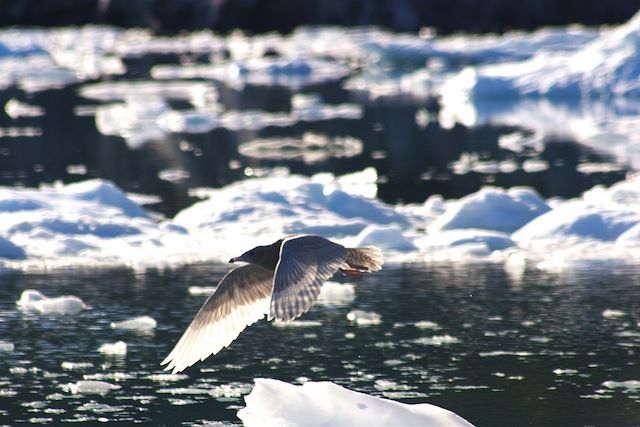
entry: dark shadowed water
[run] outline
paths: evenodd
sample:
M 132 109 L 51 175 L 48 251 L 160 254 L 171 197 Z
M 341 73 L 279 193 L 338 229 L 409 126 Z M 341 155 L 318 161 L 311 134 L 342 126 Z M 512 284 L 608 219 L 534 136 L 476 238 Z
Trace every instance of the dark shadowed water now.
M 42 274 L 11 274 L 0 277 L 0 338 L 15 343 L 15 351 L 0 353 L 0 422 L 10 424 L 33 422 L 97 424 L 99 420 L 164 425 L 238 424 L 236 414 L 255 377 L 269 377 L 297 383 L 306 379 L 333 381 L 349 388 L 410 403 L 427 402 L 449 408 L 478 426 L 616 426 L 640 424 L 640 388 L 634 380 L 639 379 L 640 314 L 640 269 L 598 271 L 561 277 L 527 271 L 522 278 L 510 277 L 501 266 L 482 264 L 463 266 L 453 265 L 390 267 L 374 275 L 347 280 L 356 286 L 356 300 L 344 306 L 316 306 L 302 319 L 319 321 L 307 327 L 275 327 L 263 320 L 245 331 L 231 347 L 187 370 L 184 377 L 160 377 L 159 361 L 167 354 L 206 297 L 189 295 L 188 287 L 213 285 L 228 268 L 224 265 L 194 265 L 171 271 L 136 274 L 128 270 L 81 270 Z M 23 314 L 14 304 L 24 289 L 35 288 L 50 296 L 70 294 L 79 296 L 91 307 L 74 316 Z M 147 314 L 159 322 L 154 333 L 144 334 L 110 329 L 110 322 Z M 85 379 L 97 379 L 121 386 L 105 394 L 74 394 L 64 386 Z M 359 326 L 347 320 L 346 314 L 355 308 L 378 312 L 382 320 L 378 325 Z M 105 356 L 96 351 L 101 344 L 123 340 L 129 345 L 126 357 Z M 89 366 L 74 370 L 64 369 L 62 362 L 90 362 Z M 604 317 L 606 309 L 621 311 Z

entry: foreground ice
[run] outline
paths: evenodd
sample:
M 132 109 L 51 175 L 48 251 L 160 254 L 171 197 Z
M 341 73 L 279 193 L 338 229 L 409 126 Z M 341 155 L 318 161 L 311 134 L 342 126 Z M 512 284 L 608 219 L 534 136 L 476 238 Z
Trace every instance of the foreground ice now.
M 430 404 L 422 404 L 410 405 L 349 390 L 331 382 L 308 382 L 299 386 L 272 379 L 255 379 L 255 385 L 250 394 L 245 397 L 246 406 L 237 413 L 246 427 L 259 426 L 381 426 L 399 425 L 406 426 L 453 427 L 472 426 L 469 422 L 452 412 Z
M 51 298 L 47 297 L 37 290 L 24 290 L 20 298 L 16 303 L 19 309 L 27 312 L 31 312 L 61 314 L 75 314 L 87 308 L 87 307 L 81 299 L 75 296 L 62 296 Z

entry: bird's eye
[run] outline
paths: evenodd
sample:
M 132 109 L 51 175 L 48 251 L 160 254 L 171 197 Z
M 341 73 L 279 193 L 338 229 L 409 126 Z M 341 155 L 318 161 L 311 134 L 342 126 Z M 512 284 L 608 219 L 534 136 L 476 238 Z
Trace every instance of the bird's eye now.
M 249 251 L 249 255 L 253 256 L 254 254 L 255 256 L 255 252 L 256 251 L 253 250 Z

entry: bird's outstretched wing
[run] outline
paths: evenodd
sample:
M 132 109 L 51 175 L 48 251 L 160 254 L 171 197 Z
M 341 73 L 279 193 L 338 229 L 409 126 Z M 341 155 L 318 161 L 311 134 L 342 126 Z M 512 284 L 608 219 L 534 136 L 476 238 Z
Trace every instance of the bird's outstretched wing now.
M 222 279 L 214 293 L 208 298 L 169 355 L 162 361 L 162 365 L 167 365 L 164 370 L 170 370 L 174 373 L 179 372 L 228 346 L 248 326 L 259 320 L 269 313 L 269 305 L 273 284 L 273 272 L 260 266 L 250 264 L 233 269 Z
M 317 299 L 323 282 L 330 278 L 339 268 L 349 268 L 345 261 L 346 251 L 345 247 L 318 236 L 299 236 L 286 239 L 281 245 L 279 260 L 275 270 L 273 291 L 271 299 L 270 316 L 278 321 L 288 321 L 294 319 L 309 310 Z

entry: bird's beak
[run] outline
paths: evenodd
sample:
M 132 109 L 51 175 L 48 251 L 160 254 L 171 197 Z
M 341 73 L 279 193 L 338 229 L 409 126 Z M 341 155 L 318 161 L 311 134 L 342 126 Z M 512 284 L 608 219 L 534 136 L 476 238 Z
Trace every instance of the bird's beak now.
M 233 257 L 235 258 L 231 258 L 229 261 L 229 263 L 234 263 L 241 260 L 240 257 Z

